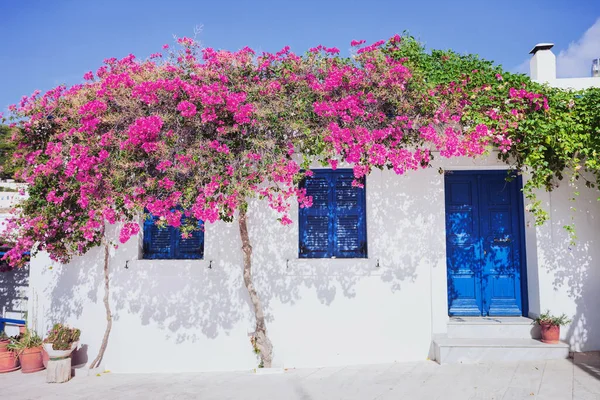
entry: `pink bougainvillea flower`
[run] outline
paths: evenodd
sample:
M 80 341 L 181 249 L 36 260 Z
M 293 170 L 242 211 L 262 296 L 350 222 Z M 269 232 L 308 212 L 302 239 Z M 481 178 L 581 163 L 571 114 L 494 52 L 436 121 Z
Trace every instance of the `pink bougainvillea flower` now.
M 197 111 L 197 110 L 196 106 L 192 103 L 188 101 L 181 101 L 177 106 L 177 110 L 180 111 L 181 115 L 185 117 L 192 117 L 196 115 Z

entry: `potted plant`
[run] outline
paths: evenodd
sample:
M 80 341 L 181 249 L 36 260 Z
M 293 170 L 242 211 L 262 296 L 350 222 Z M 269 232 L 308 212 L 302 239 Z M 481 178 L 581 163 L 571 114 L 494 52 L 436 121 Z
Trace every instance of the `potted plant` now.
M 0 353 L 6 352 L 8 351 L 7 347 L 9 342 L 10 342 L 10 338 L 8 337 L 4 331 L 3 331 L 1 332 L 0 333 Z
M 7 336 L 4 331 L 0 333 L 0 373 L 10 372 L 19 369 L 20 366 L 18 358 L 15 352 L 9 350 L 8 345 L 10 342 L 10 337 Z
M 4 373 L 14 371 L 20 368 L 19 359 L 14 351 L 7 351 L 0 354 L 0 373 Z
M 560 333 L 560 326 L 567 325 L 572 321 L 567 318 L 566 313 L 559 316 L 555 316 L 551 315 L 549 310 L 548 310 L 535 319 L 535 322 L 539 324 L 541 328 L 541 341 L 545 343 L 551 344 L 555 344 L 559 343 Z
M 39 371 L 44 369 L 42 354 L 42 339 L 34 332 L 26 330 L 26 332 L 11 340 L 7 348 L 17 354 L 23 373 L 30 373 Z
M 49 357 L 53 359 L 57 359 L 69 357 L 74 350 L 76 349 L 80 335 L 80 330 L 58 323 L 49 330 L 48 335 L 44 342 L 43 346 Z

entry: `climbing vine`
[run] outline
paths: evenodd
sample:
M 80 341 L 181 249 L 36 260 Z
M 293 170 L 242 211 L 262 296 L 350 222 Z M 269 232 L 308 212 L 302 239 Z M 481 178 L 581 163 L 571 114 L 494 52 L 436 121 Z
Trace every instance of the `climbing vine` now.
M 600 87 L 581 90 L 567 90 L 540 84 L 532 81 L 526 75 L 508 73 L 499 66 L 473 55 L 461 55 L 451 51 L 434 50 L 429 53 L 425 52 L 423 46 L 411 37 L 404 37 L 404 45 L 391 53 L 396 57 L 405 57 L 418 80 L 418 85 L 431 88 L 450 85 L 454 82 L 468 81 L 470 86 L 483 88 L 479 95 L 471 98 L 465 114 L 479 122 L 486 122 L 488 117 L 504 107 L 507 93 L 511 97 L 534 93 L 544 96 L 544 112 L 521 113 L 517 110 L 512 112 L 516 114 L 518 125 L 510 131 L 511 147 L 499 153 L 499 158 L 515 169 L 528 174 L 523 190 L 529 202 L 528 210 L 533 214 L 537 223 L 542 225 L 548 218 L 548 214 L 535 194 L 537 189 L 552 191 L 566 177 L 571 181 L 583 180 L 588 188 L 597 188 L 600 181 Z M 564 226 L 574 238 L 575 229 L 573 225 Z M 574 198 L 580 193 L 573 191 Z

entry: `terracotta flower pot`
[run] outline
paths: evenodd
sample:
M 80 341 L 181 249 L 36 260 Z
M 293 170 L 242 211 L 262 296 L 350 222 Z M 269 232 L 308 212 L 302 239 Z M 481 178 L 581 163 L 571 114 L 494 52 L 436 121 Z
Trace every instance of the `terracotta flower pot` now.
M 19 360 L 21 364 L 23 374 L 24 373 L 30 373 L 39 371 L 44 369 L 42 353 L 42 346 L 32 348 L 24 349 L 19 355 Z
M 559 343 L 560 333 L 560 326 L 542 322 L 540 323 L 541 331 L 541 341 L 545 343 L 551 344 L 555 344 Z
M 0 340 L 0 353 L 8 352 L 7 346 L 9 342 L 9 340 Z
M 19 360 L 15 353 L 11 351 L 7 351 L 0 354 L 0 373 L 4 373 L 14 371 L 20 368 Z

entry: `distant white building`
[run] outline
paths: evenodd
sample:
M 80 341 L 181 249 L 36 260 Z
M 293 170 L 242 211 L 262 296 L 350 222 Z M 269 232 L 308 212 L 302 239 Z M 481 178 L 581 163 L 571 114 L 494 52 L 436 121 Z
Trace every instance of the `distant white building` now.
M 556 69 L 556 58 L 554 54 L 551 50 L 554 44 L 550 43 L 538 43 L 529 53 L 533 55 L 530 61 L 530 78 L 541 83 L 546 83 L 554 87 L 578 90 L 593 87 L 600 87 L 600 79 L 598 79 L 600 72 L 599 60 L 593 60 L 594 64 L 591 64 L 592 72 L 589 77 L 571 78 L 557 78 Z
M 295 211 L 290 226 L 279 225 L 274 214 L 263 202 L 252 202 L 249 211 L 250 235 L 254 249 L 253 264 L 256 287 L 265 307 L 269 335 L 274 345 L 274 366 L 307 367 L 436 359 L 442 363 L 492 360 L 561 358 L 571 351 L 600 350 L 600 208 L 597 191 L 581 187 L 576 211 L 570 211 L 572 190 L 567 183 L 550 193 L 537 193 L 551 217 L 545 225 L 536 227 L 521 193 L 521 178 L 505 183 L 506 167 L 492 153 L 487 159 L 436 159 L 435 167 L 399 176 L 387 171 L 375 171 L 367 177 L 365 190 L 350 189 L 346 172 L 316 169 L 316 178 L 308 185 L 316 204 L 310 211 Z M 255 323 L 242 277 L 242 253 L 237 224 L 218 223 L 207 226 L 204 235 L 185 245 L 173 238 L 176 232 L 159 233 L 146 226 L 145 234 L 119 247 L 111 257 L 111 300 L 114 322 L 104 363 L 112 372 L 164 372 L 251 369 L 258 364 L 248 340 Z M 42 333 L 55 322 L 66 322 L 82 329 L 80 360 L 90 362 L 97 353 L 106 324 L 103 304 L 102 253 L 100 249 L 60 266 L 41 253 L 31 261 L 29 324 Z M 600 78 L 557 79 L 552 45 L 542 44 L 532 49 L 531 78 L 564 88 L 600 87 Z M 562 345 L 545 345 L 533 339 L 538 336 L 529 318 L 548 309 L 555 314 L 566 313 L 574 322 L 562 329 Z M 574 219 L 579 240 L 573 247 L 563 226 Z

